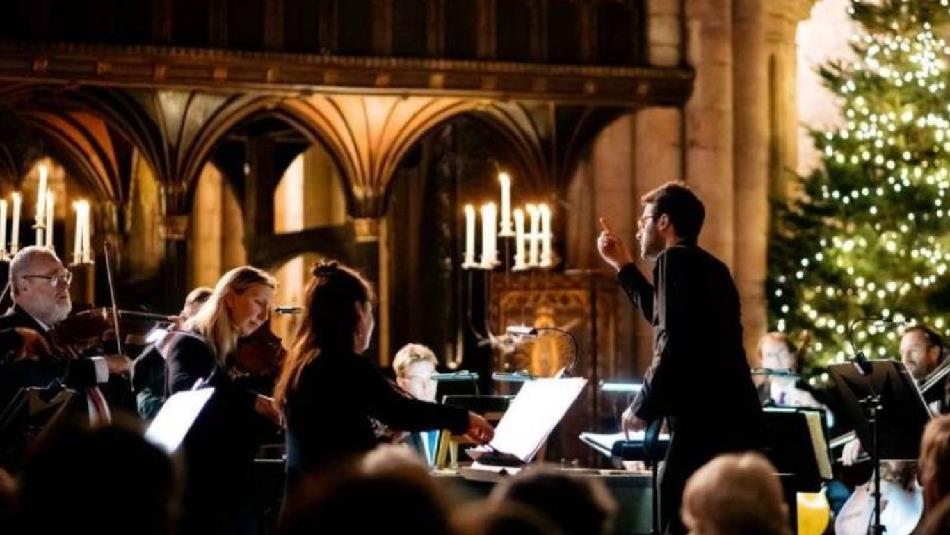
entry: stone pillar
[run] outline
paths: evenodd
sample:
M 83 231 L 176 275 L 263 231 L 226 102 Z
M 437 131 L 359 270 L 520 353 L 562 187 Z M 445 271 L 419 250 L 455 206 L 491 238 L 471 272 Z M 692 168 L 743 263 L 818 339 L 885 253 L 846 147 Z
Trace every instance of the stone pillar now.
M 161 189 L 164 200 L 160 224 L 160 232 L 164 245 L 164 252 L 160 270 L 163 293 L 160 297 L 159 310 L 179 310 L 188 289 L 188 244 L 187 239 L 190 220 L 183 192 L 178 192 L 175 185 Z
M 768 57 L 765 46 L 765 18 L 761 0 L 733 0 L 733 35 L 734 131 L 735 237 L 736 244 L 733 273 L 740 295 L 746 352 L 754 351 L 758 338 L 766 331 L 765 282 L 767 266 L 767 244 L 769 205 L 768 170 L 769 137 L 768 82 Z
M 388 353 L 389 345 L 389 303 L 388 280 L 381 280 L 382 275 L 388 273 L 389 254 L 385 246 L 386 240 L 382 239 L 386 229 L 384 217 L 357 217 L 353 219 L 355 234 L 355 241 L 351 256 L 354 261 L 354 267 L 359 270 L 366 280 L 370 282 L 377 294 L 378 304 L 376 308 L 377 322 L 377 329 L 370 347 L 366 352 L 369 357 L 375 355 L 381 365 L 387 365 L 389 354 L 383 352 L 384 347 Z
M 696 74 L 692 96 L 685 108 L 686 166 L 685 179 L 706 205 L 706 219 L 700 238 L 700 244 L 730 267 L 734 266 L 734 241 L 733 128 L 732 39 L 731 0 L 686 0 L 686 18 L 688 33 L 687 62 L 694 67 Z
M 791 193 L 798 164 L 797 61 L 798 61 L 796 35 L 799 22 L 808 17 L 815 0 L 775 0 L 763 4 L 766 27 L 765 41 L 768 58 L 768 92 L 771 105 L 770 118 L 769 182 L 772 194 L 783 197 Z
M 683 60 L 682 53 L 683 49 L 682 22 L 680 10 L 681 0 L 648 0 L 647 5 L 647 55 L 650 66 L 679 66 Z

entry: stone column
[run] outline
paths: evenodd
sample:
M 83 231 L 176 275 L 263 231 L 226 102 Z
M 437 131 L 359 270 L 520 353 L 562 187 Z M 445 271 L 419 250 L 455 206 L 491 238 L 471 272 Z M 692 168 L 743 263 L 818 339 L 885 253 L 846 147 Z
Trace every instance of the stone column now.
M 736 243 L 733 273 L 740 295 L 746 352 L 754 351 L 758 338 L 766 331 L 765 282 L 767 263 L 767 244 L 769 205 L 768 170 L 769 137 L 768 58 L 765 46 L 765 18 L 761 0 L 733 0 L 733 37 L 734 129 L 735 217 Z
M 179 310 L 188 289 L 188 232 L 190 224 L 189 208 L 186 199 L 184 186 L 179 184 L 169 184 L 161 187 L 162 208 L 160 212 L 160 234 L 164 244 L 164 252 L 160 268 L 163 293 L 160 299 L 159 310 Z
M 706 205 L 706 219 L 700 238 L 700 244 L 730 267 L 734 266 L 734 238 L 733 135 L 732 33 L 731 0 L 686 0 L 686 18 L 688 33 L 687 62 L 694 67 L 696 74 L 692 96 L 685 108 L 686 134 L 686 160 L 685 179 Z
M 799 22 L 808 17 L 815 0 L 774 0 L 763 4 L 766 27 L 765 41 L 768 58 L 768 85 L 769 99 L 774 109 L 770 110 L 770 144 L 769 177 L 771 193 L 780 197 L 789 194 L 798 165 L 797 60 L 797 50 L 796 35 Z

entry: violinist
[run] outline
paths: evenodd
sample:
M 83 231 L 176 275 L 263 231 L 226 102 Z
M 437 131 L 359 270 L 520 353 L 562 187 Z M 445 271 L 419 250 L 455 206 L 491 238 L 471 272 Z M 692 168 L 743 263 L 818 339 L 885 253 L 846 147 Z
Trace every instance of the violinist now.
M 143 419 L 150 420 L 154 418 L 163 404 L 166 397 L 165 359 L 162 352 L 166 343 L 170 338 L 167 334 L 162 339 L 145 348 L 133 364 L 133 388 L 135 392 L 138 412 Z M 213 289 L 206 287 L 198 287 L 188 294 L 175 326 L 172 328 L 177 328 L 196 313 L 203 303 L 210 297 Z
M 89 399 L 90 415 L 108 418 L 108 408 L 100 392 L 93 387 L 108 382 L 110 374 L 128 374 L 131 368 L 131 359 L 122 355 L 97 356 L 89 358 L 65 358 L 64 349 L 56 343 L 54 327 L 68 316 L 72 308 L 69 292 L 71 274 L 52 250 L 43 247 L 29 246 L 19 251 L 10 262 L 9 278 L 14 305 L 9 312 L 0 318 L 0 332 L 14 330 L 19 336 L 23 345 L 21 351 L 37 351 L 41 353 L 49 346 L 55 359 L 36 354 L 0 361 L 0 407 L 6 407 L 20 389 L 28 387 L 46 387 L 58 383 L 70 388 L 85 391 Z M 40 343 L 30 331 L 38 333 L 45 343 Z
M 218 408 L 214 417 L 198 421 L 197 425 L 204 425 L 203 434 L 214 437 L 213 444 L 197 444 L 186 455 L 188 483 L 185 494 L 185 510 L 182 533 L 245 533 L 257 523 L 251 512 L 253 458 L 257 448 L 257 430 L 269 420 L 276 423 L 281 419 L 270 398 L 236 385 L 232 368 L 239 338 L 250 334 L 267 321 L 276 282 L 268 273 L 248 265 L 231 269 L 221 277 L 205 303 L 180 329 L 169 334 L 164 349 L 166 361 L 167 389 L 170 394 L 190 390 L 200 381 L 214 387 Z

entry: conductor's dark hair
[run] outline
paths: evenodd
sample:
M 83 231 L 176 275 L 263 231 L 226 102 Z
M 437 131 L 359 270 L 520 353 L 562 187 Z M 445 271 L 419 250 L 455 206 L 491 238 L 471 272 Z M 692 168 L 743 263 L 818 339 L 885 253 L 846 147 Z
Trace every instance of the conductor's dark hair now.
M 647 193 L 640 198 L 643 203 L 650 203 L 655 205 L 655 217 L 665 214 L 671 222 L 678 237 L 691 243 L 696 243 L 705 218 L 705 209 L 701 200 L 684 184 L 680 182 L 669 182 Z

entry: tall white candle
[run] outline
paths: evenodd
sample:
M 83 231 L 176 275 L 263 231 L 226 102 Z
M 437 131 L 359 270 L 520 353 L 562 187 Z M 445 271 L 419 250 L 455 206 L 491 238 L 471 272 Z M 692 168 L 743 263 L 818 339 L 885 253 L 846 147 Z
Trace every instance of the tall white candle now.
M 13 206 L 12 210 L 11 233 L 12 238 L 11 241 L 10 253 L 15 254 L 19 248 L 19 235 L 20 219 L 22 207 L 22 195 L 18 192 L 14 192 L 12 196 Z
M 552 251 L 551 208 L 545 203 L 539 206 L 541 225 L 541 234 L 540 238 L 541 242 L 540 267 L 549 267 L 553 265 Z
M 82 261 L 82 243 L 83 237 L 81 207 L 81 201 L 75 201 L 73 204 L 73 208 L 76 213 L 74 235 L 74 245 L 72 257 L 72 261 L 75 265 Z
M 0 199 L 0 256 L 4 256 L 7 249 L 7 214 L 8 204 L 5 199 Z
M 500 172 L 498 177 L 501 189 L 500 220 L 500 231 L 498 235 L 502 237 L 509 237 L 514 235 L 512 227 L 511 214 L 511 179 L 507 172 Z
M 46 201 L 48 174 L 48 170 L 46 166 L 42 164 L 38 166 L 39 182 L 37 192 L 37 199 L 35 213 L 35 231 L 36 233 L 35 244 L 41 246 L 45 244 L 43 231 L 46 221 L 45 213 L 47 204 Z
M 477 266 L 475 262 L 475 234 L 476 216 L 474 207 L 470 204 L 465 204 L 464 211 L 466 224 L 465 231 L 465 245 L 464 258 L 462 268 L 467 269 Z
M 484 269 L 492 269 L 497 263 L 496 235 L 497 215 L 497 209 L 494 203 L 489 202 L 482 205 L 480 209 L 482 220 L 482 246 L 481 267 Z
M 530 231 L 528 235 L 529 245 L 529 251 L 528 255 L 527 266 L 534 267 L 539 265 L 539 248 L 540 226 L 540 211 L 537 205 L 529 204 L 526 207 L 530 220 Z
M 514 218 L 516 241 L 516 252 L 514 260 L 515 264 L 512 270 L 521 270 L 526 268 L 525 247 L 525 217 L 524 210 L 520 208 L 516 208 L 513 212 Z
M 51 249 L 54 249 L 53 236 L 54 212 L 54 195 L 52 190 L 48 190 L 46 196 L 46 246 Z
M 92 263 L 91 244 L 91 233 L 90 210 L 90 206 L 88 201 L 83 201 L 83 262 L 88 263 Z

